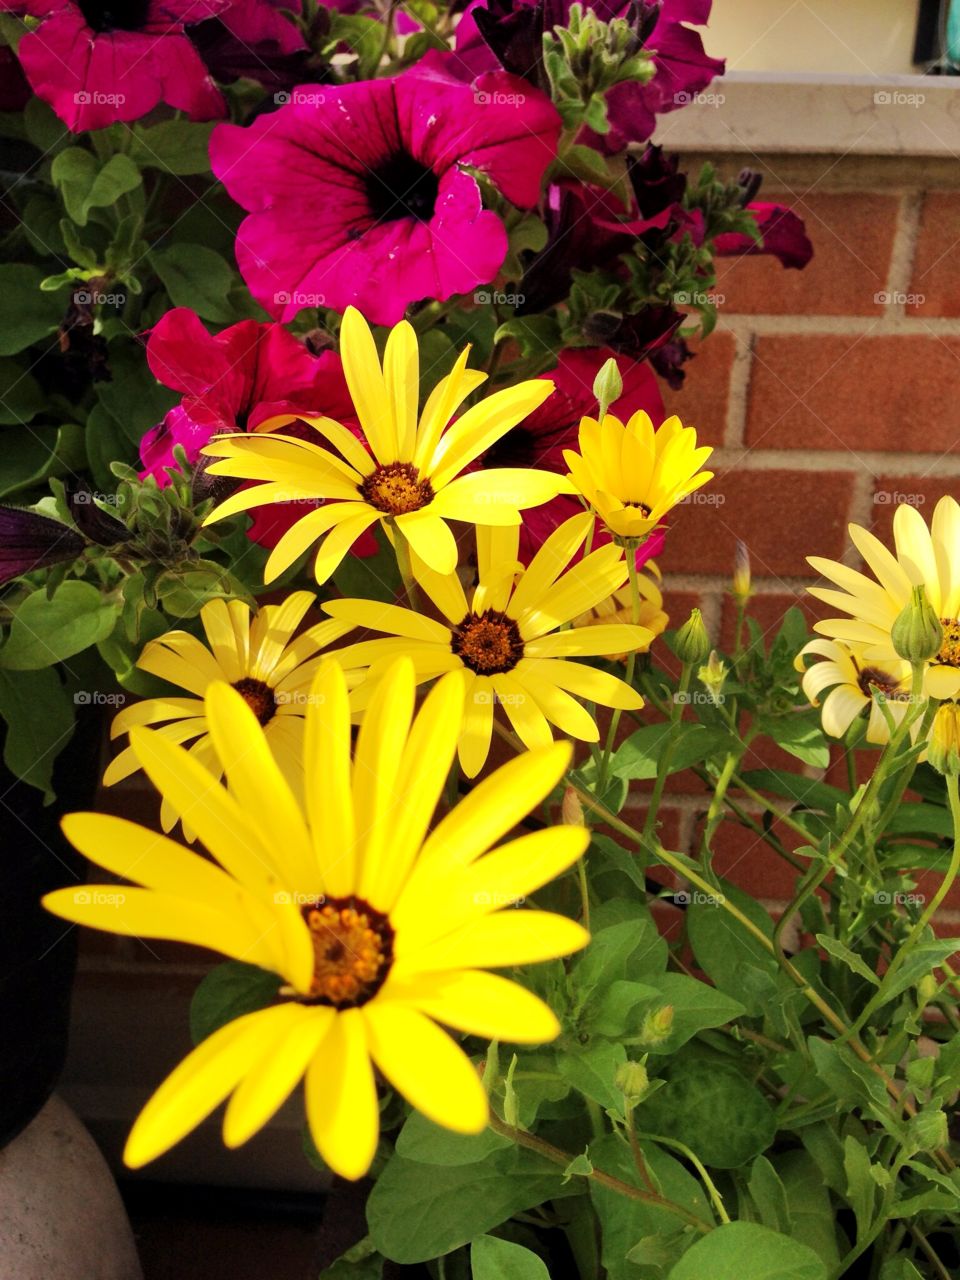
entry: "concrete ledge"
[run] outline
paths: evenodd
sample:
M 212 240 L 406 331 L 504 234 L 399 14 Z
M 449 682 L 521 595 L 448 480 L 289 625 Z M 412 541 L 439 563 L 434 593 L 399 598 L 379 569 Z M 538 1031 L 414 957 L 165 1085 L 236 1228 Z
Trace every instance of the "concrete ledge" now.
M 856 155 L 898 155 L 960 158 L 960 78 L 931 76 L 817 76 L 805 73 L 730 72 L 676 112 L 659 117 L 656 141 L 672 150 L 723 153 L 761 152 Z

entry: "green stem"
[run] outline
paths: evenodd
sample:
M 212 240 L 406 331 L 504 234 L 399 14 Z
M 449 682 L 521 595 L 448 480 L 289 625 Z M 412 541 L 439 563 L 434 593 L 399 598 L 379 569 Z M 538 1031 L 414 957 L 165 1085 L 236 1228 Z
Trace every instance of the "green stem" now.
M 727 757 L 715 785 L 708 809 L 701 839 L 701 861 L 705 872 L 710 872 L 711 850 L 711 843 L 716 830 L 722 818 L 726 794 L 740 758 L 739 752 L 730 752 Z
M 707 1190 L 710 1199 L 722 1223 L 727 1225 L 731 1221 L 727 1213 L 721 1196 L 703 1164 L 693 1151 L 680 1141 L 657 1134 L 651 1134 L 643 1132 L 637 1132 L 637 1138 L 644 1138 L 679 1151 L 697 1170 Z
M 394 541 L 394 546 L 398 567 L 409 607 L 414 610 L 420 610 L 420 600 L 417 585 L 413 573 L 409 542 L 396 521 L 392 521 L 392 530 Z
M 685 663 L 682 668 L 677 693 L 671 706 L 666 740 L 658 760 L 657 771 L 642 834 L 645 841 L 650 839 L 654 830 L 661 801 L 683 713 L 683 709 L 692 674 L 692 667 Z
M 581 1175 L 603 1187 L 629 1199 L 658 1207 L 680 1217 L 703 1235 L 714 1229 L 711 1224 L 698 1217 L 682 1206 L 656 1193 L 636 1187 L 594 1167 L 589 1173 Z M 564 1168 L 569 1166 L 574 1158 L 571 1154 L 524 1130 L 508 1125 L 491 1110 L 489 1123 L 494 1132 Z
M 616 708 L 612 715 L 597 778 L 597 795 L 604 796 L 610 761 L 622 713 L 621 708 Z M 634 626 L 639 624 L 641 600 L 638 571 L 636 567 L 636 548 L 629 546 L 625 550 L 631 593 L 631 621 Z M 626 682 L 632 689 L 636 664 L 636 650 L 628 654 L 625 677 Z

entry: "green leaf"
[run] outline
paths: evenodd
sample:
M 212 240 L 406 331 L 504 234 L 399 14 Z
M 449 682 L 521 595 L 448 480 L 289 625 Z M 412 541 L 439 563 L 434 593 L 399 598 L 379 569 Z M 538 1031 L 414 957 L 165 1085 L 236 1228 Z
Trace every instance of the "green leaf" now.
M 826 768 L 830 758 L 829 747 L 818 720 L 805 713 L 792 712 L 782 716 L 761 715 L 757 719 L 757 728 L 770 737 L 784 750 L 807 764 L 820 768 Z
M 838 805 L 846 812 L 850 798 L 846 792 L 824 783 L 782 770 L 760 769 L 746 772 L 743 777 L 752 787 L 793 801 L 804 808 L 817 810 L 832 816 Z
M 398 1263 L 415 1264 L 446 1254 L 496 1227 L 514 1215 L 548 1200 L 579 1193 L 576 1182 L 564 1187 L 560 1169 L 533 1153 L 513 1146 L 494 1153 L 482 1162 L 459 1166 L 447 1166 L 439 1178 L 434 1166 L 415 1163 L 396 1154 L 388 1161 L 367 1202 L 367 1222 L 374 1245 L 386 1257 Z
M 686 913 L 688 937 L 698 963 L 720 990 L 740 1000 L 751 1015 L 760 1016 L 765 1012 L 764 986 L 776 980 L 778 967 L 775 959 L 762 943 L 720 905 L 705 901 L 705 895 L 698 895 Z M 722 882 L 723 895 L 768 936 L 772 937 L 773 925 L 769 915 L 754 899 L 726 882 Z M 751 975 L 764 975 L 767 984 L 748 983 L 744 981 Z
M 557 349 L 561 345 L 559 324 L 554 314 L 549 313 L 513 318 L 500 325 L 495 332 L 495 342 L 499 343 L 509 338 L 514 339 L 520 347 L 521 353 L 525 359 L 534 359 L 555 356 Z
M 203 318 L 218 324 L 227 324 L 236 319 L 235 311 L 227 298 L 236 281 L 235 275 L 229 264 L 215 251 L 200 245 L 177 243 L 151 253 L 150 259 L 174 306 L 192 308 Z
M 667 945 L 645 907 L 637 906 L 635 918 L 597 929 L 587 947 L 576 962 L 574 973 L 578 996 L 582 1004 L 593 989 L 599 986 L 606 988 L 615 980 L 645 978 L 651 973 L 660 974 L 666 966 Z
M 877 994 L 878 1005 L 893 999 L 915 985 L 926 975 L 936 969 L 939 964 L 960 949 L 960 938 L 939 938 L 919 942 L 911 949 L 903 963 L 894 971 L 888 970 Z
M 39 267 L 25 264 L 1 264 L 0 269 L 0 296 L 4 300 L 0 311 L 0 356 L 11 355 L 23 350 L 33 343 L 54 333 L 60 325 L 67 306 L 67 300 L 63 292 L 42 292 L 40 286 L 47 273 Z
M 620 1113 L 623 1108 L 623 1096 L 614 1081 L 618 1068 L 626 1062 L 626 1051 L 621 1043 L 598 1042 L 581 1053 L 565 1053 L 558 1056 L 557 1065 L 562 1076 L 587 1098 L 597 1103 L 602 1107 Z
M 4 763 L 15 776 L 44 792 L 45 803 L 55 798 L 51 784 L 53 766 L 57 756 L 72 736 L 74 725 L 74 708 L 56 670 L 48 669 L 32 672 L 20 672 L 15 675 L 0 670 L 0 715 L 7 725 L 3 755 Z
M 694 1151 L 706 1165 L 720 1169 L 732 1169 L 747 1163 L 772 1144 L 777 1128 L 775 1113 L 757 1087 L 736 1068 L 719 1059 L 680 1055 L 671 1063 L 666 1084 L 637 1107 L 637 1124 L 644 1130 L 676 1139 Z
M 550 1275 L 542 1259 L 530 1250 L 518 1244 L 488 1235 L 483 1235 L 474 1240 L 471 1245 L 470 1260 L 473 1280 L 550 1280 Z
M 384 1260 L 377 1253 L 369 1237 L 365 1237 L 320 1273 L 318 1280 L 381 1280 Z
M 478 1135 L 462 1135 L 435 1124 L 414 1110 L 405 1122 L 396 1141 L 396 1152 L 407 1161 L 437 1166 L 447 1166 L 475 1164 L 485 1159 L 494 1152 L 511 1146 L 511 1141 L 488 1128 Z
M 844 964 L 855 973 L 864 978 L 874 986 L 880 986 L 880 980 L 864 961 L 843 942 L 824 933 L 817 933 L 816 938 L 821 947 L 830 955 Z
M 874 1208 L 878 1187 L 872 1175 L 870 1158 L 861 1140 L 849 1134 L 844 1141 L 844 1164 L 847 1180 L 846 1194 L 856 1220 L 858 1242 L 868 1236 L 873 1220 Z
M 119 611 L 118 602 L 104 598 L 93 584 L 69 579 L 62 583 L 49 600 L 45 588 L 38 589 L 25 598 L 15 613 L 8 641 L 0 651 L 0 667 L 9 670 L 36 670 L 68 658 L 106 638 L 114 628 Z
M 882 1080 L 878 1074 L 865 1066 L 853 1053 L 848 1046 L 824 1041 L 815 1036 L 810 1036 L 806 1042 L 817 1074 L 842 1104 L 870 1109 L 872 1103 L 883 1108 L 886 1104 L 886 1091 Z
M 148 128 L 139 123 L 133 126 L 133 142 L 129 155 L 140 168 L 154 168 L 170 174 L 185 175 L 208 173 L 210 169 L 209 142 L 214 122 L 193 123 L 186 120 L 163 121 Z
M 808 1247 L 762 1225 L 744 1222 L 733 1222 L 721 1226 L 696 1242 L 669 1273 L 668 1280 L 741 1280 L 827 1280 L 828 1272 L 822 1260 Z
M 667 723 L 646 726 L 632 734 L 614 754 L 611 765 L 613 775 L 635 780 L 656 778 L 660 758 L 670 736 L 670 727 Z M 671 755 L 669 773 L 674 773 L 701 762 L 730 746 L 732 741 L 727 731 L 710 729 L 698 724 L 693 724 L 679 729 Z
M 771 1154 L 770 1159 L 778 1175 L 786 1196 L 790 1227 L 788 1234 L 794 1239 L 808 1246 L 818 1254 L 831 1271 L 840 1264 L 835 1213 L 828 1190 L 817 1164 L 805 1150 L 795 1150 Z
M 572 176 L 580 179 L 585 182 L 607 188 L 613 188 L 620 179 L 612 173 L 604 157 L 593 147 L 577 144 L 566 149 L 561 160 L 557 164 L 558 171 L 565 177 Z
M 637 1011 L 653 1003 L 660 1004 L 658 987 L 617 979 L 590 1001 L 586 1008 L 587 1025 L 591 1033 L 622 1038 L 636 1033 L 642 1017 Z
M 760 1215 L 760 1219 L 764 1226 L 787 1234 L 791 1233 L 791 1222 L 785 1188 L 778 1174 L 770 1161 L 764 1155 L 758 1155 L 753 1163 L 748 1184 L 750 1195 Z
M 279 976 L 255 966 L 235 961 L 230 961 L 218 965 L 203 978 L 193 995 L 190 1010 L 190 1027 L 192 1040 L 196 1046 L 221 1027 L 241 1016 L 267 1007 L 276 1002 L 281 980 Z
M 643 1048 L 656 1055 L 673 1054 L 700 1031 L 725 1025 L 748 1012 L 744 1004 L 719 990 L 684 974 L 669 972 L 649 981 L 656 987 L 656 998 L 650 1003 L 654 1007 L 670 1004 L 674 1012 L 673 1022 L 669 1036 L 659 1044 L 644 1045 Z
M 56 156 L 51 167 L 51 176 L 55 186 L 59 189 L 65 208 L 73 222 L 80 226 L 86 226 L 92 209 L 112 206 L 119 198 L 140 186 L 141 176 L 136 166 L 128 156 L 120 154 L 114 155 L 101 168 L 93 154 L 82 147 L 68 147 Z
M 21 364 L 13 360 L 4 359 L 0 361 L 0 424 L 7 425 L 24 424 L 30 421 L 45 405 L 46 397 L 36 380 Z

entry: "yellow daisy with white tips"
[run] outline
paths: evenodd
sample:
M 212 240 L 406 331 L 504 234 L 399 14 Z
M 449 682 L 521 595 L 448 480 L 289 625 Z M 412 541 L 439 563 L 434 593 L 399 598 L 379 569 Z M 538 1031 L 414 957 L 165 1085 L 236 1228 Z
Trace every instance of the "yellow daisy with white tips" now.
M 322 437 L 318 444 L 285 435 L 277 429 L 293 417 L 271 419 L 256 432 L 218 437 L 202 451 L 218 460 L 207 468 L 211 474 L 261 482 L 233 494 L 207 517 L 206 523 L 276 501 L 321 500 L 323 505 L 308 512 L 283 535 L 267 561 L 264 581 L 271 582 L 321 538 L 314 566 L 318 583 L 326 581 L 361 534 L 377 521 L 403 534 L 416 554 L 437 573 L 454 572 L 458 550 L 447 520 L 489 524 L 520 524 L 520 511 L 572 490 L 564 477 L 533 468 L 499 468 L 464 474 L 470 464 L 547 399 L 554 389 L 550 380 L 534 379 L 500 390 L 476 403 L 451 422 L 463 402 L 485 382 L 487 374 L 466 368 L 470 348 L 463 350 L 452 371 L 435 386 L 418 418 L 420 362 L 416 332 L 406 320 L 394 327 L 388 336 L 382 367 L 369 325 L 355 308 L 348 308 L 341 323 L 340 348 L 344 373 L 369 450 L 345 427 L 329 418 L 301 417 Z
M 327 619 L 294 636 L 316 597 L 310 592 L 293 592 L 281 604 L 263 605 L 254 614 L 244 600 L 211 599 L 199 612 L 207 644 L 184 630 L 173 630 L 147 643 L 136 664 L 140 669 L 186 691 L 189 696 L 168 696 L 144 699 L 124 708 L 114 719 L 110 733 L 114 739 L 139 726 L 162 726 L 156 730 L 166 740 L 180 744 L 191 743 L 190 753 L 219 777 L 220 768 L 207 725 L 204 697 L 211 684 L 222 680 L 234 687 L 252 709 L 264 731 L 265 737 L 289 784 L 298 790 L 302 787 L 303 723 L 310 684 L 316 671 L 316 658 L 332 643 L 342 637 L 349 628 Z M 131 745 L 112 759 L 103 777 L 104 785 L 112 786 L 141 768 Z M 165 797 L 161 809 L 161 825 L 169 832 L 179 816 Z
M 842 738 L 855 720 L 869 707 L 869 714 L 865 737 L 870 744 L 885 744 L 890 738 L 889 726 L 876 695 L 881 692 L 895 725 L 899 724 L 909 709 L 911 688 L 911 668 L 909 663 L 897 658 L 892 661 L 870 663 L 864 658 L 862 648 L 827 639 L 815 639 L 806 644 L 795 659 L 795 670 L 804 673 L 801 684 L 804 693 L 814 707 L 821 707 L 820 697 L 829 689 L 822 703 L 821 716 L 824 732 L 835 738 Z M 807 666 L 808 656 L 823 659 Z
M 893 522 L 895 554 L 865 528 L 851 524 L 848 532 L 872 576 L 832 560 L 819 557 L 807 557 L 812 567 L 836 587 L 808 587 L 811 595 L 849 616 L 816 622 L 813 629 L 820 634 L 860 648 L 867 663 L 887 663 L 897 659 L 891 638 L 893 623 L 910 600 L 913 586 L 924 586 L 927 599 L 939 618 L 943 629 L 942 648 L 925 669 L 924 692 L 935 699 L 952 699 L 960 695 L 960 506 L 954 498 L 946 495 L 937 502 L 929 528 L 916 506 L 905 503 L 898 505 Z
M 334 619 L 396 637 L 363 641 L 333 653 L 350 670 L 370 667 L 368 678 L 353 691 L 352 704 L 360 712 L 385 663 L 404 652 L 413 659 L 418 681 L 426 681 L 446 672 L 465 671 L 465 716 L 459 743 L 459 760 L 464 773 L 471 778 L 483 767 L 489 752 L 496 706 L 500 706 L 518 737 L 529 749 L 543 746 L 552 740 L 551 723 L 565 735 L 594 743 L 600 738 L 596 722 L 579 699 L 631 711 L 643 707 L 643 698 L 623 680 L 570 659 L 646 650 L 655 635 L 649 628 L 615 622 L 591 627 L 561 630 L 572 619 L 595 607 L 622 586 L 628 572 L 621 548 L 610 542 L 572 565 L 594 522 L 593 514 L 585 512 L 561 524 L 543 544 L 525 570 L 518 560 L 519 531 L 515 528 L 477 529 L 478 583 L 468 598 L 457 574 L 439 575 L 415 561 L 413 574 L 446 622 L 409 609 L 370 600 L 334 600 L 322 606 Z
M 676 416 L 668 418 L 656 431 L 648 414 L 638 410 L 625 424 L 612 414 L 606 414 L 601 421 L 584 416 L 579 427 L 579 452 L 563 450 L 573 485 L 614 536 L 626 542 L 639 542 L 660 524 L 674 506 L 711 479 L 714 473 L 700 470 L 713 451 L 710 446 L 697 447 L 696 429 L 684 426 Z
M 653 561 L 648 561 L 645 566 L 646 572 L 637 572 L 637 594 L 639 598 L 636 622 L 651 631 L 651 641 L 663 633 L 669 624 L 669 617 L 663 607 L 663 596 L 660 584 L 660 571 Z M 632 623 L 634 610 L 633 590 L 629 582 L 588 611 L 573 619 L 571 624 L 574 628 L 587 626 L 606 625 L 612 623 Z M 626 660 L 626 654 L 609 655 L 614 661 Z
M 185 750 L 147 728 L 133 728 L 132 745 L 150 779 L 190 821 L 216 863 L 130 821 L 98 814 L 73 814 L 63 821 L 67 837 L 95 863 L 139 886 L 118 890 L 117 884 L 55 891 L 43 899 L 48 909 L 68 920 L 118 933 L 193 943 L 273 972 L 279 980 L 274 1004 L 231 1021 L 204 1040 L 161 1085 L 135 1122 L 124 1153 L 128 1166 L 140 1167 L 169 1149 L 229 1098 L 222 1124 L 226 1145 L 237 1147 L 262 1128 L 304 1077 L 308 1124 L 319 1152 L 334 1171 L 354 1180 L 366 1174 L 378 1145 L 379 1115 L 375 1069 L 430 1120 L 462 1133 L 478 1133 L 488 1122 L 488 1100 L 475 1066 L 444 1027 L 488 1039 L 538 1044 L 559 1034 L 557 1018 L 539 998 L 507 978 L 485 971 L 561 957 L 586 945 L 587 931 L 566 916 L 511 906 L 575 863 L 590 840 L 582 826 L 539 830 L 494 848 L 557 784 L 571 760 L 569 743 L 521 755 L 480 784 L 427 834 L 456 749 L 462 710 L 462 677 L 453 675 L 436 685 L 415 717 L 413 663 L 400 659 L 385 675 L 371 701 L 351 759 L 351 718 L 345 677 L 336 662 L 322 662 L 308 705 L 305 736 L 306 802 L 301 809 L 273 758 L 255 714 L 237 691 L 217 682 L 206 693 L 206 717 L 229 790 Z

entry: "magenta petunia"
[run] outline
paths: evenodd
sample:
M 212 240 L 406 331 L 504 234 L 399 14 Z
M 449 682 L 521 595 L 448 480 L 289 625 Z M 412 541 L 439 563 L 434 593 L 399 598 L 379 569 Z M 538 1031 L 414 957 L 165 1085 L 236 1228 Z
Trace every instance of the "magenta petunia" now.
M 469 82 L 456 78 L 431 54 L 399 77 L 337 86 L 315 85 L 294 89 L 289 103 L 245 127 L 223 124 L 213 131 L 210 164 L 233 198 L 249 213 L 237 234 L 237 262 L 253 295 L 275 317 L 286 322 L 305 307 L 358 308 L 374 323 L 396 324 L 410 303 L 468 292 L 494 278 L 507 252 L 507 234 L 498 214 L 483 208 L 479 184 L 466 168 L 482 171 L 511 203 L 526 209 L 538 203 L 542 174 L 555 156 L 561 120 L 547 97 L 521 80 L 498 71 Z
M 106 127 L 114 122 L 139 119 L 162 101 L 200 121 L 225 115 L 225 102 L 186 32 L 188 27 L 224 13 L 236 0 L 0 0 L 0 10 L 40 18 L 39 26 L 22 37 L 17 53 L 34 93 L 51 105 L 59 117 L 73 132 Z
M 777 258 L 782 266 L 803 269 L 813 256 L 813 248 L 801 218 L 789 208 L 773 202 L 754 201 L 748 204 L 745 210 L 754 216 L 761 239 L 757 241 L 747 234 L 731 232 L 720 235 L 714 240 L 714 251 L 721 256 L 732 256 L 748 254 L 769 254 Z
M 565 475 L 569 469 L 563 456 L 564 449 L 576 448 L 581 418 L 598 412 L 592 385 L 602 366 L 615 353 L 605 349 L 571 349 L 560 352 L 556 368 L 540 376 L 552 379 L 556 389 L 544 404 L 499 440 L 482 460 L 483 467 L 537 467 Z M 609 410 L 624 420 L 639 410 L 646 411 L 656 426 L 662 422 L 666 414 L 656 377 L 647 364 L 615 356 L 623 382 L 622 394 Z M 525 563 L 560 524 L 583 509 L 577 497 L 561 495 L 541 506 L 524 511 L 521 532 L 521 555 Z M 658 528 L 637 553 L 638 567 L 661 552 L 664 532 Z M 610 540 L 605 530 L 598 528 L 593 541 L 596 547 Z

